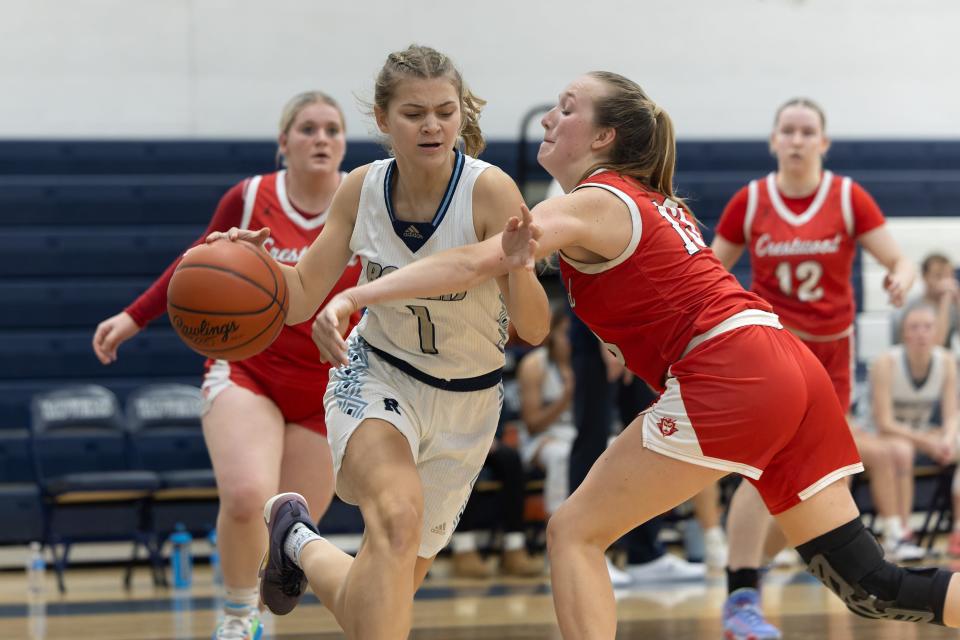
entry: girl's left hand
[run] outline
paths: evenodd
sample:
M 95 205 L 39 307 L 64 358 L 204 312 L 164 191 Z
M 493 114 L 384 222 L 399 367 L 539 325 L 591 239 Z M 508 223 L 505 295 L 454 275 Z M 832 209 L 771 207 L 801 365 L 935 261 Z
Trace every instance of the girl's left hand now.
M 542 229 L 533 222 L 532 216 L 525 204 L 521 204 L 521 212 L 519 217 L 514 216 L 508 220 L 503 233 L 501 242 L 503 251 L 509 262 L 511 270 L 524 269 L 530 271 L 534 271 L 536 251 L 539 245 L 537 241 L 542 235 Z
M 889 301 L 895 307 L 900 307 L 904 304 L 906 293 L 905 283 L 901 277 L 891 273 L 887 273 L 884 278 L 883 285 L 886 292 L 887 292 Z

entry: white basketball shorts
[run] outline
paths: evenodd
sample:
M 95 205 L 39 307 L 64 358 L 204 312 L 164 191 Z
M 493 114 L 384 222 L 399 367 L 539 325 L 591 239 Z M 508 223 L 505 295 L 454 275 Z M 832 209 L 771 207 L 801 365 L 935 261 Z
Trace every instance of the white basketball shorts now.
M 380 358 L 364 341 L 354 334 L 348 341 L 350 366 L 332 369 L 324 401 L 329 441 L 333 456 L 338 496 L 347 503 L 357 504 L 356 499 L 340 486 L 340 472 L 347 446 L 352 435 L 364 420 L 373 418 L 389 422 L 407 439 L 421 479 L 424 497 L 424 518 L 419 556 L 426 558 L 434 557 L 448 542 L 459 520 L 494 438 L 502 405 L 502 384 L 475 391 L 446 391 L 419 381 Z

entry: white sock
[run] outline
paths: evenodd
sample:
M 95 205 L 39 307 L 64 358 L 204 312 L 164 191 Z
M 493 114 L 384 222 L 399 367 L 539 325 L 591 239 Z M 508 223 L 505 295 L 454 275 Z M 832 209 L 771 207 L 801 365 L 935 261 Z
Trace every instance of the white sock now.
M 721 543 L 725 543 L 725 538 L 723 530 L 720 526 L 715 526 L 708 529 L 704 532 L 704 537 L 706 541 L 711 542 Z
M 464 532 L 455 532 L 451 539 L 451 549 L 454 554 L 473 552 L 477 550 L 476 535 L 471 531 Z
M 503 551 L 513 551 L 525 548 L 526 544 L 526 536 L 521 532 L 509 532 L 504 535 L 503 542 Z
M 323 538 L 315 533 L 302 523 L 297 522 L 288 533 L 284 541 L 283 547 L 285 555 L 299 567 L 302 569 L 301 560 L 301 553 L 305 545 L 316 540 L 322 540 Z
M 895 515 L 882 521 L 881 525 L 883 538 L 889 541 L 890 544 L 895 544 L 903 540 L 905 533 L 904 525 L 901 519 Z
M 246 588 L 241 588 L 225 586 L 224 603 L 224 611 L 226 615 L 242 617 L 247 615 L 255 609 L 258 605 L 259 591 L 258 587 Z

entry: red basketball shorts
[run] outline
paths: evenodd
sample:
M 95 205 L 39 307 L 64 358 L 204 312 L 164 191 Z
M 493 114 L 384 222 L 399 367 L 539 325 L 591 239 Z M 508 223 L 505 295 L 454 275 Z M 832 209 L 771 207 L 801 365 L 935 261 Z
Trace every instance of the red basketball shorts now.
M 244 361 L 229 362 L 224 360 L 207 360 L 206 372 L 202 386 L 207 407 L 211 406 L 217 395 L 230 386 L 237 386 L 268 398 L 276 405 L 287 423 L 294 423 L 326 436 L 326 428 L 323 398 L 328 382 L 328 369 L 309 371 L 298 370 L 286 376 L 273 372 L 268 374 Z
M 854 337 L 852 333 L 850 335 L 834 340 L 824 342 L 816 341 L 802 340 L 823 365 L 827 372 L 832 382 L 841 405 L 845 412 L 850 410 L 851 401 L 854 358 Z
M 839 479 L 864 470 L 830 377 L 816 358 L 788 330 L 752 325 L 724 332 L 701 343 L 671 367 L 664 394 L 643 416 L 644 446 L 669 457 L 712 468 L 740 473 L 756 486 L 772 515 L 783 512 Z

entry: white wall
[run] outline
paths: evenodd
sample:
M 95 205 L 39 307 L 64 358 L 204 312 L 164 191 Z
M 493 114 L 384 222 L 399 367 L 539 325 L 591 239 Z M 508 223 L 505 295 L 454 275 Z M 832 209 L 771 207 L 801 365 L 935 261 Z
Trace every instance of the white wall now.
M 367 137 L 368 125 L 351 96 L 370 97 L 373 78 L 387 53 L 415 41 L 435 46 L 453 56 L 476 92 L 490 101 L 482 122 L 489 138 L 515 138 L 521 114 L 532 105 L 552 99 L 575 74 L 598 67 L 619 71 L 637 80 L 675 116 L 681 137 L 760 137 L 767 133 L 775 105 L 798 93 L 819 99 L 828 111 L 830 129 L 835 137 L 960 137 L 960 37 L 960 2 L 949 0 L 623 0 L 591 4 L 566 0 L 495 0 L 458 2 L 423 0 L 0 0 L 0 137 L 272 137 L 280 106 L 289 95 L 309 87 L 324 88 L 346 104 L 351 138 Z

